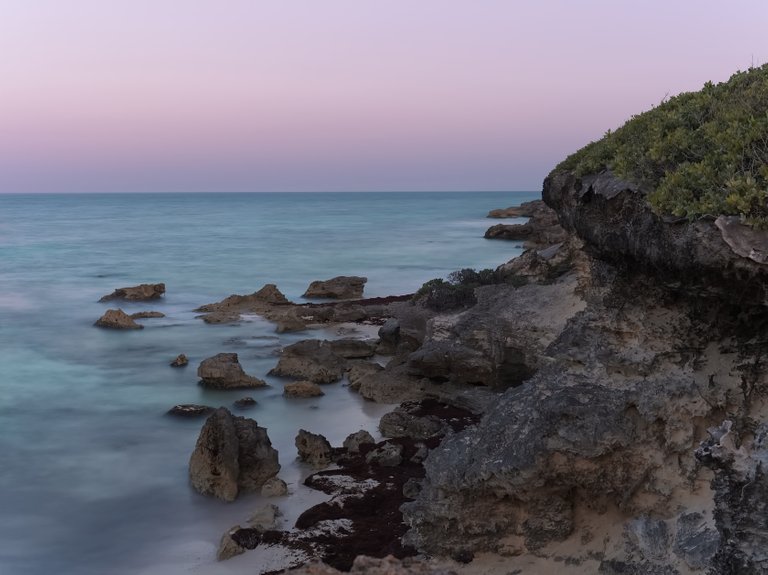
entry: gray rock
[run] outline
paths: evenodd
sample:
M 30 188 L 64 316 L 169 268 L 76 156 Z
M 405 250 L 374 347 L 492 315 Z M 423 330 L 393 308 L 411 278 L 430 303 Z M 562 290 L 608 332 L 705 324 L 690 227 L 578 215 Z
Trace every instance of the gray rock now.
M 328 280 L 322 281 L 313 281 L 310 285 L 302 297 L 315 298 L 354 299 L 362 297 L 365 284 L 368 278 L 356 276 L 339 276 Z
M 290 377 L 322 384 L 335 382 L 341 379 L 347 364 L 345 358 L 333 352 L 332 348 L 329 342 L 318 340 L 303 340 L 283 348 L 277 366 L 270 371 L 270 375 Z
M 309 381 L 300 381 L 286 384 L 284 387 L 284 394 L 286 397 L 301 398 L 305 398 L 316 397 L 325 395 L 320 386 Z
M 121 309 L 109 309 L 93 324 L 96 326 L 111 329 L 119 329 L 123 330 L 128 329 L 143 329 L 144 326 L 136 322 L 127 314 Z
M 361 445 L 368 445 L 375 444 L 375 441 L 372 435 L 366 430 L 361 430 L 351 434 L 343 441 L 343 448 L 352 453 L 359 453 Z
M 281 514 L 278 507 L 273 504 L 267 504 L 256 510 L 247 521 L 248 525 L 253 528 L 264 531 L 272 529 L 275 527 L 277 519 Z
M 372 357 L 376 351 L 377 343 L 358 339 L 340 339 L 338 340 L 332 340 L 327 342 L 330 347 L 332 352 L 346 359 L 364 359 Z
M 167 413 L 170 415 L 186 417 L 196 417 L 209 414 L 214 411 L 214 408 L 205 405 L 191 404 L 178 404 L 169 409 Z
M 390 318 L 378 329 L 378 334 L 380 341 L 377 351 L 377 353 L 384 355 L 393 355 L 397 350 L 401 340 L 400 334 L 401 330 L 399 321 L 394 318 Z
M 171 367 L 184 367 L 189 364 L 188 363 L 188 359 L 186 355 L 182 353 L 177 356 L 170 364 Z
M 288 488 L 286 483 L 281 478 L 273 477 L 265 482 L 261 490 L 261 495 L 264 497 L 278 497 L 288 495 Z
M 121 288 L 116 289 L 110 294 L 103 296 L 98 302 L 103 302 L 118 299 L 129 301 L 144 301 L 156 299 L 162 297 L 166 290 L 164 282 L 156 284 L 141 284 L 137 286 Z
M 373 450 L 367 453 L 365 458 L 367 463 L 384 467 L 394 467 L 399 466 L 402 462 L 402 448 L 400 445 L 392 443 L 384 443 L 384 444 Z
M 266 382 L 258 378 L 246 374 L 240 365 L 237 353 L 220 353 L 202 361 L 197 371 L 197 375 L 201 378 L 201 384 L 206 387 L 217 389 L 230 389 L 253 388 L 266 386 Z
M 441 420 L 434 416 L 417 416 L 410 413 L 405 409 L 398 407 L 397 409 L 382 416 L 379 425 L 379 430 L 384 437 L 396 438 L 405 437 L 421 440 L 441 435 L 445 433 L 445 426 Z
M 133 319 L 144 319 L 161 318 L 166 317 L 164 313 L 156 311 L 143 311 L 141 312 L 137 312 L 129 315 Z
M 332 447 L 326 438 L 319 434 L 314 434 L 302 429 L 301 429 L 296 437 L 295 442 L 298 452 L 299 458 L 303 461 L 315 467 L 320 468 L 328 466 L 331 462 L 332 458 Z
M 241 528 L 238 524 L 229 530 L 222 536 L 217 553 L 217 560 L 222 561 L 227 560 L 235 556 L 245 553 L 246 549 L 236 542 L 233 537 Z

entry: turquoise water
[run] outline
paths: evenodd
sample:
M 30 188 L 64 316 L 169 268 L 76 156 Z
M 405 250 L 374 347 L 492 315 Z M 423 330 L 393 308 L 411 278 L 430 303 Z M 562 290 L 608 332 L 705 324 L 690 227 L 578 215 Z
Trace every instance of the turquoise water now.
M 351 274 L 368 276 L 366 296 L 411 293 L 425 281 L 463 267 L 495 267 L 521 252 L 516 243 L 483 240 L 483 231 L 494 222 L 484 217 L 488 210 L 537 198 L 537 193 L 474 193 L 63 195 L 0 195 L 0 511 L 0 574 L 170 573 L 168 565 L 180 566 L 180 572 L 213 573 L 213 553 L 221 533 L 260 502 L 256 495 L 229 505 L 197 496 L 187 485 L 187 463 L 202 421 L 172 419 L 163 413 L 177 402 L 230 406 L 235 399 L 249 393 L 260 403 L 246 414 L 265 426 L 279 451 L 284 476 L 298 495 L 303 468 L 295 463 L 294 438 L 299 427 L 321 432 L 337 445 L 350 432 L 364 427 L 373 432 L 382 407 L 363 402 L 340 384 L 325 387 L 326 397 L 288 402 L 281 395 L 281 381 L 267 378 L 274 386 L 246 393 L 205 391 L 196 384 L 195 369 L 201 359 L 222 351 L 237 351 L 247 372 L 262 378 L 275 363 L 279 347 L 303 337 L 332 337 L 334 333 L 275 334 L 273 325 L 256 317 L 235 326 L 210 326 L 195 318 L 193 308 L 235 293 L 251 293 L 266 283 L 276 283 L 289 298 L 299 298 L 311 280 Z M 164 281 L 168 292 L 161 302 L 121 305 L 128 312 L 159 309 L 167 318 L 143 321 L 146 329 L 133 332 L 104 331 L 91 325 L 108 306 L 96 300 L 120 286 Z M 228 572 L 254 573 L 247 554 L 229 562 Z M 191 365 L 180 371 L 166 364 L 181 351 L 190 357 Z

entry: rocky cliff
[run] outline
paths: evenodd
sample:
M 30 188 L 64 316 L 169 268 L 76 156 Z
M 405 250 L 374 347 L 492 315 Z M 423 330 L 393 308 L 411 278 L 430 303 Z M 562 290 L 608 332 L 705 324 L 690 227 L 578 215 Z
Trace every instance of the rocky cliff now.
M 768 325 L 765 255 L 768 237 L 727 216 L 686 221 L 658 216 L 647 202 L 647 191 L 608 172 L 580 177 L 563 170 L 546 179 L 543 196 L 571 237 L 566 246 L 571 270 L 556 277 L 541 277 L 521 288 L 491 286 L 471 310 L 446 318 L 433 318 L 423 348 L 460 345 L 479 353 L 486 361 L 482 381 L 503 390 L 478 425 L 447 438 L 425 461 L 426 475 L 417 499 L 403 508 L 410 529 L 405 540 L 424 552 L 436 554 L 495 552 L 509 557 L 509 568 L 527 573 L 766 573 L 764 515 L 763 422 L 768 417 L 765 330 Z M 720 426 L 727 419 L 730 450 L 701 450 L 714 442 L 706 430 Z M 462 378 L 449 365 L 448 378 Z

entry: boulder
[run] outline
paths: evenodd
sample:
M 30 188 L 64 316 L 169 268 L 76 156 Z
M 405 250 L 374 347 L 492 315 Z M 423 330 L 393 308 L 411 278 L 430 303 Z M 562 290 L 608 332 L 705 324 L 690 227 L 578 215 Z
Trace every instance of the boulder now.
M 177 404 L 167 411 L 167 414 L 171 415 L 187 417 L 195 417 L 209 414 L 215 409 L 209 406 L 194 404 Z
M 104 302 L 117 299 L 129 301 L 146 301 L 160 298 L 166 291 L 164 282 L 156 284 L 142 284 L 137 286 L 120 288 L 116 289 L 111 293 L 100 298 L 99 302 Z
M 363 294 L 364 286 L 367 281 L 367 277 L 351 276 L 338 276 L 331 279 L 323 281 L 313 281 L 309 286 L 303 296 L 309 298 L 353 299 L 361 298 Z
M 402 446 L 392 443 L 385 443 L 366 454 L 366 462 L 373 465 L 377 465 L 383 467 L 394 467 L 399 466 L 402 462 L 402 454 L 403 450 Z
M 141 312 L 137 312 L 129 315 L 133 319 L 142 319 L 161 318 L 166 317 L 164 313 L 156 311 L 143 311 Z
M 177 356 L 170 364 L 171 367 L 183 367 L 187 365 L 188 365 L 188 359 L 186 355 L 182 353 Z
M 246 552 L 246 548 L 241 546 L 238 542 L 235 541 L 234 536 L 242 529 L 238 524 L 229 530 L 222 536 L 216 556 L 218 561 L 223 561 Z
M 382 416 L 379 425 L 379 430 L 384 437 L 396 438 L 405 437 L 420 440 L 428 439 L 445 433 L 445 426 L 441 420 L 435 416 L 431 415 L 427 416 L 420 416 L 412 414 L 402 407 L 398 407 L 397 409 Z
M 314 434 L 302 429 L 297 436 L 295 442 L 298 452 L 299 458 L 303 461 L 315 467 L 325 467 L 331 463 L 332 455 L 332 447 L 326 438 L 319 434 Z
M 376 351 L 377 344 L 374 342 L 356 339 L 346 338 L 345 339 L 331 340 L 328 343 L 332 352 L 346 359 L 363 359 L 372 357 Z
M 317 340 L 302 340 L 283 349 L 277 366 L 270 371 L 269 375 L 292 377 L 317 383 L 331 383 L 341 379 L 346 365 L 345 358 L 333 352 L 332 348 L 329 342 Z
M 285 481 L 277 477 L 273 477 L 265 482 L 261 490 L 261 495 L 264 497 L 278 497 L 288 495 L 288 488 Z
M 233 294 L 219 302 L 203 305 L 195 310 L 206 314 L 200 317 L 207 323 L 227 323 L 237 321 L 242 313 L 253 313 L 267 316 L 271 311 L 288 306 L 290 303 L 274 284 L 268 284 L 252 294 L 242 295 Z M 269 319 L 278 319 L 270 317 Z
M 378 334 L 380 341 L 377 349 L 377 353 L 385 355 L 391 355 L 396 353 L 400 340 L 400 332 L 401 330 L 399 321 L 394 318 L 390 318 L 378 329 Z
M 309 381 L 300 381 L 286 384 L 284 388 L 284 395 L 288 397 L 299 398 L 305 398 L 323 396 L 324 394 L 320 386 Z
M 248 524 L 250 527 L 264 531 L 274 528 L 276 523 L 277 517 L 281 514 L 278 507 L 273 504 L 268 504 L 261 507 L 254 512 L 248 520 Z
M 375 440 L 369 432 L 365 430 L 361 430 L 351 434 L 343 441 L 343 447 L 350 453 L 359 453 L 361 445 L 371 445 L 375 444 Z
M 218 408 L 206 421 L 202 428 L 188 466 L 192 487 L 201 494 L 213 496 L 226 501 L 233 501 L 240 491 L 258 491 L 267 480 L 277 475 L 280 469 L 277 452 L 272 446 L 265 428 L 259 427 L 255 420 L 234 416 L 226 408 Z
M 96 326 L 111 329 L 143 329 L 143 326 L 137 323 L 127 314 L 121 309 L 109 309 L 93 324 Z
M 206 387 L 217 389 L 232 389 L 261 387 L 268 385 L 263 380 L 246 374 L 240 365 L 237 353 L 220 353 L 203 361 L 198 368 L 197 374 L 201 379 L 200 384 Z

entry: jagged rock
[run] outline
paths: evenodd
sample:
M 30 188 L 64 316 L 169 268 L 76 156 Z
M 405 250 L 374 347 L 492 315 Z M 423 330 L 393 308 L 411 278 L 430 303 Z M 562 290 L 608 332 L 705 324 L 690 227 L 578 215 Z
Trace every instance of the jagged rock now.
M 277 308 L 288 306 L 290 303 L 274 284 L 267 284 L 259 290 L 249 295 L 241 295 L 233 294 L 219 302 L 203 305 L 194 311 L 206 313 L 202 317 L 206 323 L 224 323 L 237 321 L 242 313 L 265 314 Z
M 177 356 L 170 364 L 171 367 L 183 367 L 187 365 L 188 365 L 188 359 L 186 355 L 182 353 Z
M 444 434 L 445 432 L 445 426 L 441 420 L 434 416 L 420 416 L 412 414 L 402 407 L 398 407 L 396 410 L 386 414 L 381 419 L 379 425 L 379 430 L 384 437 L 394 438 L 405 437 L 421 440 Z
M 400 324 L 398 320 L 394 318 L 390 318 L 378 329 L 378 334 L 380 341 L 376 352 L 383 355 L 393 355 L 397 350 L 401 340 L 400 333 Z
M 557 213 L 540 200 L 528 202 L 521 207 L 520 214 L 508 217 L 530 217 L 529 221 L 523 224 L 498 224 L 490 227 L 485 233 L 485 239 L 501 239 L 517 241 L 524 241 L 526 248 L 538 248 L 557 243 L 561 243 L 567 240 L 567 233 L 559 224 Z
M 284 387 L 284 395 L 288 397 L 303 398 L 316 397 L 325 395 L 320 386 L 309 381 L 300 381 L 286 384 Z
M 252 528 L 258 529 L 263 531 L 275 528 L 277 518 L 280 514 L 279 508 L 273 504 L 267 504 L 256 510 L 247 521 Z
M 253 398 L 248 396 L 239 399 L 233 402 L 234 406 L 241 409 L 246 409 L 251 408 L 257 405 L 257 401 Z
M 223 561 L 246 552 L 246 548 L 242 546 L 234 540 L 233 536 L 242 529 L 238 524 L 229 530 L 222 536 L 216 557 L 218 561 Z
M 332 447 L 326 438 L 319 434 L 314 434 L 302 429 L 301 429 L 296 437 L 295 442 L 298 452 L 299 458 L 303 461 L 315 467 L 325 467 L 331 463 L 332 453 Z
M 542 209 L 542 206 L 546 207 L 544 203 L 540 200 L 533 200 L 535 201 L 524 202 L 519 206 L 512 206 L 512 207 L 496 209 L 489 211 L 487 217 L 500 219 L 507 218 L 529 218 Z
M 111 329 L 144 329 L 142 325 L 137 323 L 121 309 L 109 309 L 93 324 L 96 326 Z
M 157 299 L 161 297 L 166 291 L 164 282 L 156 284 L 143 284 L 136 286 L 115 289 L 112 293 L 104 296 L 98 302 L 104 302 L 116 299 L 120 299 L 128 301 L 143 301 Z
M 197 375 L 201 378 L 201 384 L 206 387 L 217 389 L 229 389 L 252 388 L 265 386 L 266 382 L 258 378 L 246 374 L 240 365 L 237 353 L 220 353 L 202 361 L 197 371 Z
M 346 359 L 364 359 L 372 357 L 376 351 L 377 343 L 363 340 L 353 339 L 340 339 L 336 340 L 331 340 L 327 342 L 330 346 L 332 352 Z
M 169 409 L 167 413 L 171 415 L 187 417 L 195 417 L 209 414 L 215 409 L 209 406 L 194 404 L 178 404 Z
M 164 313 L 156 311 L 143 311 L 141 312 L 137 312 L 130 315 L 131 319 L 142 319 L 161 318 L 166 317 Z
M 402 446 L 392 443 L 385 443 L 375 449 L 367 453 L 365 458 L 367 463 L 384 467 L 394 467 L 399 466 L 402 462 Z
M 331 383 L 341 379 L 346 365 L 346 359 L 332 351 L 332 347 L 329 342 L 317 340 L 302 340 L 283 349 L 276 367 L 269 371 L 270 375 L 292 377 L 317 383 Z
M 273 477 L 265 482 L 261 490 L 261 495 L 264 497 L 278 497 L 288 495 L 288 488 L 285 481 L 277 477 Z
M 349 381 L 349 385 L 351 389 L 358 391 L 363 380 L 366 377 L 384 370 L 384 367 L 377 363 L 362 361 L 350 362 L 346 375 Z
M 390 555 L 384 558 L 377 558 L 358 556 L 354 561 L 349 573 L 371 575 L 457 575 L 453 570 L 433 566 L 423 560 L 418 560 L 413 558 L 397 559 Z M 345 573 L 321 563 L 316 562 L 297 568 L 282 572 L 283 574 L 298 575 L 341 575 Z
M 485 239 L 501 239 L 519 241 L 527 240 L 533 235 L 533 226 L 527 223 L 523 224 L 496 224 L 487 229 L 484 235 Z
M 343 441 L 343 448 L 352 453 L 359 453 L 361 445 L 371 445 L 376 443 L 372 435 L 367 430 L 361 430 L 351 434 Z
M 228 501 L 233 501 L 240 491 L 257 491 L 268 480 L 279 473 L 278 453 L 271 445 L 266 429 L 259 427 L 254 420 L 233 416 L 226 408 L 218 408 L 208 419 L 202 428 L 190 460 L 189 467 L 190 479 L 193 487 L 202 494 L 209 495 Z
M 356 276 L 338 276 L 331 279 L 323 281 L 313 281 L 309 286 L 303 296 L 309 298 L 355 299 L 362 297 L 365 284 L 368 278 Z

